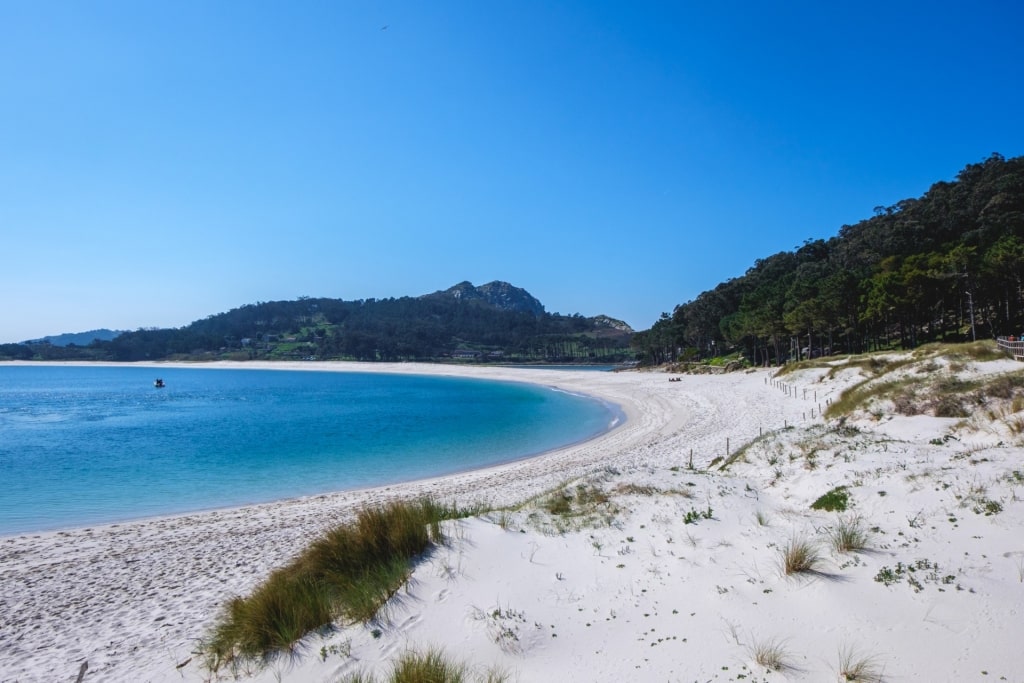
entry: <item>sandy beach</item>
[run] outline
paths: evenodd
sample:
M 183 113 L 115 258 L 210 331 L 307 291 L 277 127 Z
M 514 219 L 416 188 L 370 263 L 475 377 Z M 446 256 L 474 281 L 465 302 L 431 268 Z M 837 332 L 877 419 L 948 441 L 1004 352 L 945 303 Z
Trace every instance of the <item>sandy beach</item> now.
M 517 681 L 709 681 L 840 680 L 844 661 L 862 661 L 885 681 L 1022 680 L 1020 647 L 1024 633 L 1024 449 L 1020 436 L 997 420 L 868 415 L 841 423 L 821 418 L 821 408 L 861 379 L 857 370 L 808 369 L 776 381 L 769 370 L 671 377 L 663 372 L 591 372 L 401 364 L 273 364 L 269 368 L 433 374 L 533 382 L 602 398 L 621 407 L 627 421 L 592 441 L 508 465 L 408 484 L 82 529 L 0 538 L 0 681 L 73 681 L 87 661 L 86 681 L 201 681 L 215 678 L 195 652 L 227 599 L 247 592 L 321 533 L 367 503 L 425 495 L 462 504 L 483 503 L 503 510 L 449 524 L 449 541 L 421 560 L 408 584 L 374 623 L 347 625 L 308 637 L 293 655 L 251 672 L 218 672 L 219 677 L 261 681 L 332 681 L 354 671 L 384 674 L 398 653 L 435 647 L 478 670 L 496 666 Z M 553 492 L 582 486 L 605 491 L 610 501 L 570 517 L 550 514 L 542 502 Z M 818 546 L 823 559 L 813 574 L 787 575 L 780 567 L 780 549 L 797 537 Z M 841 552 L 828 545 L 829 529 L 854 514 L 871 538 L 863 552 Z M 848 487 L 850 515 L 811 509 L 811 503 L 836 486 Z M 1020 372 L 1020 365 L 998 360 L 964 369 L 972 375 Z M 723 472 L 708 466 L 746 446 L 743 456 Z

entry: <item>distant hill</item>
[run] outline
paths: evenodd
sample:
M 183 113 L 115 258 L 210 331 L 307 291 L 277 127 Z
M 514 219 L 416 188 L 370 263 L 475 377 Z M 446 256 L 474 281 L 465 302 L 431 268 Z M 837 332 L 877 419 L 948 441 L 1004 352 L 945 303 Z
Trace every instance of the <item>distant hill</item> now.
M 513 286 L 506 282 L 495 281 L 475 288 L 469 281 L 464 281 L 446 290 L 423 296 L 422 299 L 437 299 L 450 298 L 464 302 L 475 301 L 481 302 L 503 311 L 518 312 L 523 312 L 538 316 L 544 314 L 545 310 L 541 302 L 531 295 L 524 289 Z
M 50 344 L 54 346 L 65 347 L 70 345 L 87 346 L 96 340 L 105 341 L 111 341 L 124 332 L 122 331 L 103 328 L 85 332 L 73 333 L 65 333 L 57 335 L 47 336 L 39 339 L 22 342 L 24 344 L 30 345 L 37 344 Z
M 43 360 L 82 358 L 119 361 L 174 359 L 204 360 L 213 359 L 277 359 L 391 361 L 411 360 L 528 363 L 616 363 L 634 358 L 629 344 L 634 331 L 622 321 L 603 315 L 591 317 L 547 313 L 542 303 L 525 290 L 497 280 L 478 287 L 464 281 L 448 289 L 416 297 L 353 300 L 303 297 L 293 301 L 258 302 L 213 315 L 178 329 L 143 329 L 123 333 L 111 340 L 94 341 L 82 349 L 45 344 L 0 346 L 0 358 L 24 358 L 27 354 Z

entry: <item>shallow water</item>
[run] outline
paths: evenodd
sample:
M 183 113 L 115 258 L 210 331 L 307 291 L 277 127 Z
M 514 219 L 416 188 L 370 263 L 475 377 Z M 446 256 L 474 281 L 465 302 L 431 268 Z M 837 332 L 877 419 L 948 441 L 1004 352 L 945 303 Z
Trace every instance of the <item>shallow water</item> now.
M 597 401 L 538 386 L 468 379 L 379 374 L 239 369 L 34 366 L 0 366 L 0 534 L 18 533 L 222 507 L 405 481 L 482 467 L 533 455 L 597 435 L 618 419 L 614 409 Z M 167 384 L 162 390 L 153 387 L 158 374 Z

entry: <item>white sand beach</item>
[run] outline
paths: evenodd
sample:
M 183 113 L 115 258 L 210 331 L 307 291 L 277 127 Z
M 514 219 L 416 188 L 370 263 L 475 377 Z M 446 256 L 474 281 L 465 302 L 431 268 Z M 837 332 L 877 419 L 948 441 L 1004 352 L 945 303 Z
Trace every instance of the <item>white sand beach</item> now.
M 822 420 L 820 409 L 862 378 L 859 370 L 808 369 L 774 380 L 772 370 L 671 377 L 663 372 L 591 372 L 405 364 L 273 364 L 274 368 L 433 374 L 534 382 L 599 397 L 622 407 L 626 423 L 589 442 L 504 466 L 414 483 L 106 526 L 0 538 L 0 681 L 73 681 L 86 661 L 85 681 L 201 681 L 233 678 L 257 681 L 333 681 L 355 670 L 383 675 L 401 652 L 436 647 L 479 672 L 495 666 L 515 681 L 840 681 L 844 664 L 865 663 L 863 680 L 910 681 L 1024 681 L 1024 444 L 1011 415 L 972 414 L 970 418 L 897 417 L 884 405 L 848 421 Z M 252 672 L 206 671 L 196 650 L 228 598 L 246 593 L 320 534 L 368 503 L 425 495 L 466 505 L 481 502 L 508 509 L 448 524 L 449 541 L 418 562 L 410 581 L 374 623 L 346 625 L 307 637 L 295 653 Z M 786 575 L 780 567 L 780 549 L 795 538 L 815 544 L 823 558 L 813 573 Z M 855 517 L 870 537 L 864 552 L 839 552 L 829 544 L 829 530 Z M 579 486 L 606 494 L 607 502 L 577 505 L 572 515 L 551 514 L 542 503 L 563 488 L 574 501 Z M 836 486 L 846 486 L 851 506 L 847 515 L 811 509 L 811 503 Z M 955 369 L 963 377 L 1022 371 L 1020 363 L 993 361 Z M 708 465 L 745 447 L 744 455 L 723 472 Z

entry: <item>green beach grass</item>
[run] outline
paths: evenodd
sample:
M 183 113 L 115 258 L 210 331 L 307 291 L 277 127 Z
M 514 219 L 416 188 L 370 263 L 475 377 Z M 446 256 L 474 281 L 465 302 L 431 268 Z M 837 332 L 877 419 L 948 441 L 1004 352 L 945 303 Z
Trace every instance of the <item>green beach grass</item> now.
M 384 506 L 363 508 L 353 522 L 331 529 L 287 565 L 275 571 L 249 595 L 232 599 L 203 646 L 207 667 L 214 672 L 225 666 L 265 662 L 280 653 L 288 651 L 309 632 L 328 626 L 336 620 L 366 621 L 372 618 L 408 577 L 414 560 L 434 544 L 444 542 L 441 521 L 467 516 L 473 512 L 440 505 L 431 500 L 394 501 Z

